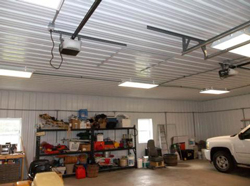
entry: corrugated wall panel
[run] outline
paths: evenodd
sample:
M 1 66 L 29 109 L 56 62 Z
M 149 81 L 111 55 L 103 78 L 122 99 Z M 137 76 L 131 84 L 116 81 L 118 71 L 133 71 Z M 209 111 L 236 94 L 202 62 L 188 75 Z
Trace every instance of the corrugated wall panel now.
M 231 135 L 237 133 L 241 130 L 242 126 L 241 120 L 243 116 L 241 110 L 237 110 L 235 111 L 218 112 L 204 113 L 200 114 L 198 124 L 198 131 L 197 133 L 198 139 L 206 140 L 208 138 L 218 136 L 227 135 Z
M 193 114 L 183 114 L 177 113 L 179 114 L 167 114 L 167 130 L 168 144 L 171 144 L 171 138 L 174 136 L 187 136 L 194 137 L 194 125 Z
M 200 116 L 196 118 L 197 124 L 197 134 L 199 139 L 205 140 L 206 138 L 223 135 L 228 135 L 239 132 L 244 125 L 240 120 L 244 118 L 250 118 L 250 95 L 249 94 L 245 95 L 239 96 L 209 101 L 201 102 L 202 111 L 209 113 L 203 113 L 197 114 Z
M 238 96 L 227 98 L 215 100 L 210 101 L 206 101 L 202 102 L 202 106 L 204 111 L 213 111 L 217 110 L 234 109 L 238 109 L 243 108 L 250 107 L 250 95 L 248 94 L 246 95 Z

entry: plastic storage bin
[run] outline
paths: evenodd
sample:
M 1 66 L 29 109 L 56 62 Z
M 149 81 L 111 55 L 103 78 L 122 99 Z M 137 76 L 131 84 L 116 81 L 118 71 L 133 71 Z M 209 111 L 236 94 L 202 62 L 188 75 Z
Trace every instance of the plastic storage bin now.
M 78 151 L 79 150 L 80 142 L 74 141 L 69 141 L 69 150 L 72 151 Z
M 82 120 L 86 120 L 88 117 L 88 110 L 86 109 L 80 109 L 78 112 L 78 117 Z

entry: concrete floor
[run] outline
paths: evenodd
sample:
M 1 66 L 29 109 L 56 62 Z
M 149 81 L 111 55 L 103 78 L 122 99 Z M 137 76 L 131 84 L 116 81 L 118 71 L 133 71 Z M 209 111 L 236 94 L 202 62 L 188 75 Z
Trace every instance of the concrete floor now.
M 190 161 L 180 162 L 177 167 L 168 167 L 164 169 L 153 170 L 141 169 L 132 169 L 101 173 L 99 175 L 97 178 L 87 178 L 78 180 L 73 177 L 63 179 L 65 182 L 65 186 L 87 185 L 98 186 L 167 186 L 165 185 L 174 186 L 250 186 L 250 169 L 239 168 L 234 172 L 230 174 L 226 174 L 220 173 L 207 161 L 199 160 L 188 160 Z

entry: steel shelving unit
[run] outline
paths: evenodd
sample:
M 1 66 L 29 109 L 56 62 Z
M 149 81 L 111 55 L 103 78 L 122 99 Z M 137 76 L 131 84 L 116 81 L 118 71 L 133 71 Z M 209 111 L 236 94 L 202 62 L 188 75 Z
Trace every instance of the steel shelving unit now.
M 41 136 L 36 135 L 36 159 L 38 159 L 41 157 L 53 156 L 62 155 L 66 155 L 85 154 L 85 153 L 89 154 L 90 160 L 91 162 L 95 161 L 94 158 L 94 154 L 97 153 L 108 151 L 127 151 L 129 154 L 131 149 L 134 153 L 135 159 L 135 165 L 132 167 L 118 167 L 120 166 L 114 167 L 108 167 L 102 168 L 101 167 L 100 172 L 109 171 L 121 170 L 125 169 L 136 168 L 137 164 L 137 159 L 136 148 L 137 150 L 136 143 L 136 137 L 137 133 L 136 128 L 135 126 L 132 127 L 121 128 L 107 129 L 109 128 L 101 129 L 97 129 L 93 128 L 89 129 L 73 129 L 70 131 L 88 131 L 91 136 L 91 151 L 82 151 L 70 152 L 66 152 L 54 154 L 44 154 L 40 152 L 40 150 Z M 110 149 L 98 150 L 94 150 L 94 141 L 95 131 L 107 131 L 107 130 L 111 131 L 120 130 L 125 130 L 128 135 L 132 129 L 133 132 L 134 146 L 130 148 L 124 148 Z M 45 132 L 45 134 L 48 132 L 55 132 L 57 137 L 57 132 L 69 131 L 66 129 L 42 129 L 38 128 L 37 131 L 37 133 L 41 132 Z M 68 176 L 70 175 L 66 175 L 64 176 Z

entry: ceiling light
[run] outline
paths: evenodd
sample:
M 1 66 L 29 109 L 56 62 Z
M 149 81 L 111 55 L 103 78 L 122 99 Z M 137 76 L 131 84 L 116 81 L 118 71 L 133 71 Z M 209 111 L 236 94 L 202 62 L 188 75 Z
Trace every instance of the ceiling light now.
M 235 32 L 235 33 L 225 37 L 219 40 L 212 43 L 211 47 L 216 49 L 223 50 L 224 50 L 231 47 L 235 46 L 239 44 L 247 41 L 250 40 L 250 28 L 248 28 L 241 31 Z
M 133 82 L 127 81 L 125 82 L 124 82 L 120 84 L 119 85 L 119 86 L 126 87 L 138 88 L 147 89 L 153 88 L 159 86 L 155 84 L 149 84 L 143 83 Z
M 62 2 L 62 0 L 20 0 L 26 2 L 33 4 L 40 5 L 38 6 L 43 6 L 49 8 L 58 10 Z
M 235 53 L 243 56 L 250 57 L 250 44 L 245 45 L 243 46 L 230 51 L 231 53 Z
M 8 76 L 15 77 L 26 78 L 30 78 L 34 71 L 34 70 L 29 69 L 25 68 L 21 68 L 5 67 L 0 67 L 0 76 Z
M 215 95 L 228 93 L 231 91 L 226 90 L 222 90 L 208 89 L 204 89 L 206 90 L 201 90 L 200 93 L 205 94 L 217 94 Z

